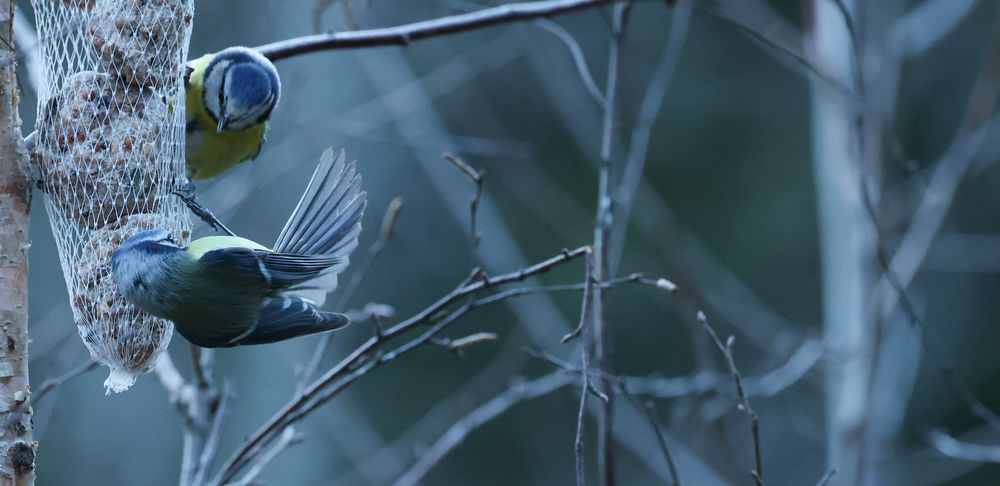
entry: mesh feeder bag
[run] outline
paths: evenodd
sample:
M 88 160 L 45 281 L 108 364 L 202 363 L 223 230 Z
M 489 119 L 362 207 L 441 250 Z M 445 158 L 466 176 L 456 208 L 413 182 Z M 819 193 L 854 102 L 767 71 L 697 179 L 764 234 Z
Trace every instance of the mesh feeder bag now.
M 118 393 L 131 387 L 137 375 L 150 371 L 169 344 L 173 329 L 169 322 L 147 314 L 129 305 L 118 292 L 110 270 L 110 257 L 124 240 L 142 230 L 158 228 L 170 231 L 178 242 L 186 242 L 191 233 L 186 207 L 172 192 L 184 178 L 184 115 L 183 62 L 186 57 L 193 10 L 192 0 L 33 0 L 38 28 L 45 84 L 39 88 L 37 139 L 34 157 L 70 298 L 77 329 L 94 359 L 111 368 L 104 387 Z

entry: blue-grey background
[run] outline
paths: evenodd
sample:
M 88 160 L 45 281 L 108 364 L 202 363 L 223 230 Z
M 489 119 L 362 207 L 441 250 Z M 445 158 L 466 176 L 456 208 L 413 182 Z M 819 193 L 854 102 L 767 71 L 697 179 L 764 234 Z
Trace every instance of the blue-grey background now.
M 406 200 L 395 237 L 349 307 L 375 302 L 391 304 L 403 318 L 433 302 L 466 276 L 470 267 L 467 202 L 473 187 L 439 157 L 446 150 L 485 170 L 487 198 L 480 220 L 483 258 L 490 273 L 500 273 L 587 243 L 592 237 L 601 119 L 561 41 L 536 26 L 522 22 L 393 47 L 313 53 L 278 63 L 284 91 L 261 156 L 201 189 L 237 233 L 265 243 L 274 240 L 324 148 L 332 145 L 358 161 L 370 199 L 359 254 L 374 241 L 384 209 L 397 194 Z M 821 315 L 816 212 L 810 153 L 810 96 L 807 79 L 727 23 L 695 11 L 687 44 L 653 132 L 646 171 L 620 272 L 675 279 L 685 295 L 672 297 L 651 288 L 627 287 L 613 291 L 608 312 L 617 371 L 623 374 L 677 376 L 698 371 L 700 334 L 690 318 L 703 307 L 722 334 L 736 334 L 737 360 L 747 375 L 762 374 L 780 363 L 805 339 L 819 336 Z M 461 358 L 429 346 L 374 371 L 302 424 L 307 440 L 278 457 L 259 478 L 269 484 L 384 484 L 392 481 L 454 420 L 517 380 L 551 371 L 520 354 L 524 344 L 571 354 L 556 341 L 579 316 L 579 294 L 563 293 L 545 297 L 525 297 L 520 315 L 502 304 L 474 311 L 445 333 L 452 337 L 483 331 L 499 333 L 499 341 L 478 346 Z M 102 370 L 69 382 L 36 406 L 39 485 L 176 484 L 181 452 L 181 420 L 154 375 L 143 376 L 127 394 L 104 396 Z M 995 347 L 1000 331 L 995 323 L 1000 295 L 1000 168 L 992 164 L 962 184 L 943 229 L 946 238 L 976 233 L 981 262 L 964 269 L 939 244 L 913 290 L 935 339 L 956 358 L 958 369 L 988 406 L 1000 407 Z M 569 389 L 525 403 L 475 432 L 426 477 L 427 484 L 572 484 L 577 389 Z M 951 36 L 904 67 L 897 134 L 922 175 L 947 145 L 960 118 L 996 8 L 982 1 Z M 938 426 L 957 433 L 982 428 L 933 367 L 923 364 L 915 382 L 898 445 L 878 460 L 886 479 L 902 484 L 995 484 L 1000 468 L 948 460 L 929 451 L 923 434 Z M 822 373 L 819 367 L 776 397 L 757 399 L 768 484 L 815 484 L 825 467 Z M 351 29 L 338 3 L 316 14 L 317 1 L 216 0 L 197 2 L 191 58 L 237 44 L 252 46 L 313 32 L 314 21 L 324 29 Z M 233 382 L 238 394 L 221 448 L 221 459 L 294 394 L 297 368 L 313 352 L 316 337 L 267 346 L 220 350 L 217 355 L 216 377 Z M 31 263 L 31 381 L 37 384 L 86 360 L 86 352 L 76 333 L 49 227 L 39 197 L 33 209 Z M 675 442 L 733 484 L 746 484 L 752 462 L 745 419 L 725 396 L 707 395 L 657 402 L 660 421 Z M 628 25 L 621 95 L 625 140 L 650 74 L 664 44 L 671 15 L 663 2 L 639 2 Z M 388 26 L 455 13 L 454 4 L 433 0 L 349 1 L 360 27 Z M 603 85 L 608 29 L 602 14 L 588 10 L 554 19 L 577 37 L 598 83 Z M 619 468 L 622 484 L 654 484 L 662 470 L 648 427 L 624 423 L 651 459 L 622 447 Z M 365 324 L 337 333 L 326 363 L 331 365 L 372 332 Z M 580 282 L 584 268 L 577 262 L 542 277 L 545 283 Z M 31 86 L 22 80 L 24 126 L 34 124 L 35 99 Z M 188 345 L 176 334 L 170 350 L 184 374 L 189 373 Z M 770 2 L 800 25 L 799 1 Z M 591 421 L 587 440 L 590 477 L 595 478 Z

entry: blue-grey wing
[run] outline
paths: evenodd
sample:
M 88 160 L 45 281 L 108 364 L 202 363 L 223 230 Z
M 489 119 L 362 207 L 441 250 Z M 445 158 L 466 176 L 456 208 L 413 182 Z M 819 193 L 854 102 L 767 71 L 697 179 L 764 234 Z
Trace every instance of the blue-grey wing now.
M 272 343 L 306 335 L 340 329 L 350 324 L 350 320 L 346 315 L 318 310 L 308 301 L 292 295 L 270 298 L 265 299 L 260 311 L 259 318 L 256 326 L 250 334 L 237 340 L 234 344 L 241 345 L 248 345 Z
M 285 254 L 247 248 L 224 248 L 207 252 L 198 260 L 205 268 L 212 269 L 217 276 L 229 279 L 242 279 L 269 285 L 271 289 L 280 289 L 303 283 L 316 278 L 325 270 L 340 263 L 340 257 L 319 255 L 315 256 Z

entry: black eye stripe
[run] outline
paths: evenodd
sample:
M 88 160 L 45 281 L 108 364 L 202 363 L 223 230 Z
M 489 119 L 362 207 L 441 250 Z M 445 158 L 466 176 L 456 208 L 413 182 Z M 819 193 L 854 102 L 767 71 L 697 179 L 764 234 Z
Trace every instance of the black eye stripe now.
M 222 80 L 218 95 L 219 99 L 218 101 L 219 105 L 220 115 L 224 116 L 225 108 L 225 94 L 226 88 L 225 86 L 228 68 L 223 74 Z

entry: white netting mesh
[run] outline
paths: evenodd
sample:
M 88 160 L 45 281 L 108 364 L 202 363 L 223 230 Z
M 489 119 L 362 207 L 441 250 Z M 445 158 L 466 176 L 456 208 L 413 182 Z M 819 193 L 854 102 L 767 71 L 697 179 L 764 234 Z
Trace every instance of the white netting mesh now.
M 110 273 L 110 256 L 123 240 L 139 231 L 156 227 L 173 232 L 178 241 L 187 241 L 190 229 L 186 208 L 172 192 L 184 178 L 184 113 L 183 62 L 186 58 L 193 10 L 192 0 L 33 0 L 43 63 L 45 86 L 40 86 L 36 146 L 37 163 L 78 330 L 92 356 L 112 370 L 104 386 L 117 393 L 128 388 L 139 374 L 150 370 L 169 343 L 173 327 L 167 322 L 144 313 L 127 304 L 117 291 Z

